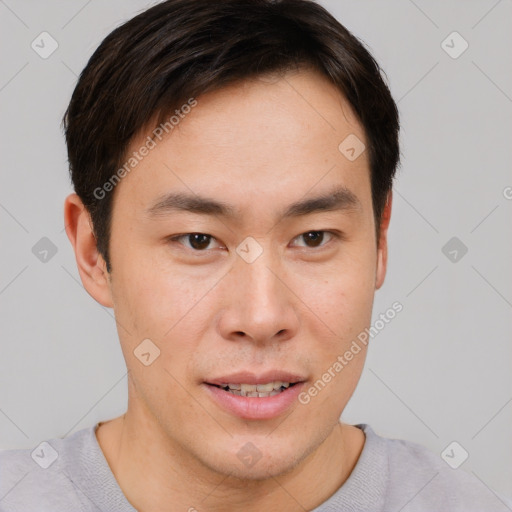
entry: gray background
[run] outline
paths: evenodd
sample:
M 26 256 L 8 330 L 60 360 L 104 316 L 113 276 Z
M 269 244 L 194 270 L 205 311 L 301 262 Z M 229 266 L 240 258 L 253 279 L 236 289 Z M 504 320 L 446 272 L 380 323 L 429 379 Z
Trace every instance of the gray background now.
M 351 31 L 365 42 L 385 71 L 402 116 L 402 165 L 396 184 L 390 235 L 389 269 L 385 285 L 375 296 L 374 320 L 398 299 L 405 309 L 373 339 L 360 385 L 342 418 L 349 423 L 369 422 L 380 435 L 417 441 L 439 454 L 455 439 L 470 455 L 458 471 L 469 471 L 498 492 L 512 495 L 512 299 L 511 194 L 511 173 L 512 83 L 510 59 L 512 44 L 512 1 L 322 1 L 324 5 Z M 63 200 L 71 190 L 60 122 L 79 73 L 101 40 L 115 27 L 150 4 L 144 1 L 24 1 L 0 0 L 3 63 L 0 76 L 1 156 L 0 223 L 1 228 L 0 279 L 1 347 L 0 368 L 0 448 L 35 447 L 41 440 L 63 436 L 124 412 L 127 404 L 126 373 L 112 312 L 95 302 L 81 286 L 71 246 L 63 229 Z M 44 60 L 30 46 L 43 30 L 49 32 L 60 46 Z M 455 30 L 470 44 L 458 58 L 449 57 L 441 43 Z M 50 238 L 58 252 L 43 263 L 31 250 L 42 237 Z M 453 263 L 441 249 L 455 235 L 469 251 Z M 446 43 L 456 52 L 462 43 L 452 38 Z

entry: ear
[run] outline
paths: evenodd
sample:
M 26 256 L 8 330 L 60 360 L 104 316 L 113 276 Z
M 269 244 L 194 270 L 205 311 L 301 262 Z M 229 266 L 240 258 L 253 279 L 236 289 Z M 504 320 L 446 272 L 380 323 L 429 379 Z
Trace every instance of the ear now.
M 392 190 L 388 194 L 385 206 L 383 210 L 379 231 L 379 236 L 377 252 L 377 260 L 376 279 L 375 288 L 379 289 L 384 282 L 387 268 L 387 259 L 388 255 L 387 238 L 388 229 L 390 221 L 392 204 Z
M 92 227 L 92 223 L 90 215 L 77 194 L 71 194 L 65 199 L 64 210 L 64 216 L 66 233 L 73 247 L 80 277 L 86 291 L 98 302 L 104 306 L 112 308 L 113 304 L 110 286 L 109 275 L 106 269 L 106 263 L 98 251 L 96 241 Z

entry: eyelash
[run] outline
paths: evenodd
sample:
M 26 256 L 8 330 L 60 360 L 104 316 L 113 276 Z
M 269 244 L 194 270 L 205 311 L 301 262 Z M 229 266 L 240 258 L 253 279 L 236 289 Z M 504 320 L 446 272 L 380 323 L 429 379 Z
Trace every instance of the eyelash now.
M 293 239 L 294 240 L 301 237 L 306 234 L 311 233 L 326 233 L 331 235 L 331 239 L 321 245 L 317 247 L 311 247 L 308 249 L 317 249 L 321 250 L 322 248 L 327 246 L 333 239 L 339 239 L 343 237 L 334 231 L 326 230 L 311 230 L 302 233 Z M 195 232 L 191 233 L 187 233 L 175 236 L 168 238 L 168 242 L 174 242 L 179 243 L 179 240 L 183 238 L 187 238 L 191 235 L 203 235 L 210 238 L 212 242 L 212 240 L 217 240 L 213 236 L 206 233 Z M 198 254 L 207 253 L 213 249 L 208 249 L 198 250 L 191 247 L 186 247 L 186 249 Z M 307 249 L 309 248 L 306 246 L 298 246 Z

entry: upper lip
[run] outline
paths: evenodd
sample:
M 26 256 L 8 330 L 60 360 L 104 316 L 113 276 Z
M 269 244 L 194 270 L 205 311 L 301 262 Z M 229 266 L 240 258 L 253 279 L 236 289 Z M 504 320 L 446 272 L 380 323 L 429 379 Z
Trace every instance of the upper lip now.
M 262 373 L 255 374 L 255 373 L 245 371 L 243 372 L 239 372 L 206 380 L 207 384 L 221 385 L 234 384 L 263 384 L 278 381 L 291 383 L 304 382 L 305 378 L 297 374 L 280 370 L 269 370 Z

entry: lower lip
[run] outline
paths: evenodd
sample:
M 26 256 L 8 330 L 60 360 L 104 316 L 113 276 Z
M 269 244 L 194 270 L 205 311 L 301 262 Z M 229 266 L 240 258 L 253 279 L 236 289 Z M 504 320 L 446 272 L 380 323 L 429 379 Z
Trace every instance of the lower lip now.
M 235 395 L 220 388 L 209 384 L 204 383 L 204 385 L 216 403 L 229 412 L 241 418 L 246 419 L 259 420 L 275 418 L 287 410 L 294 402 L 298 401 L 297 398 L 306 382 L 302 382 L 288 388 L 277 395 L 266 397 L 246 397 Z

